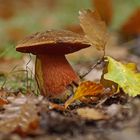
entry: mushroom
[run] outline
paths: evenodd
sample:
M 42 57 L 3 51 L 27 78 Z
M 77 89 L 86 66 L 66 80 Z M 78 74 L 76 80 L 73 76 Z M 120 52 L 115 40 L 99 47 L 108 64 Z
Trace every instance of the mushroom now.
M 35 73 L 38 85 L 42 92 L 41 93 L 46 96 L 52 97 L 56 97 L 62 95 L 66 89 L 68 85 L 69 85 L 73 82 L 77 83 L 79 82 L 79 78 L 78 76 L 72 68 L 65 57 L 65 54 L 68 54 L 90 46 L 90 45 L 85 39 L 83 36 L 77 34 L 70 31 L 62 30 L 58 31 L 54 30 L 50 30 L 48 31 L 42 32 L 38 32 L 32 35 L 27 37 L 23 40 L 16 46 L 16 50 L 25 53 L 31 53 L 36 55 L 36 66 Z

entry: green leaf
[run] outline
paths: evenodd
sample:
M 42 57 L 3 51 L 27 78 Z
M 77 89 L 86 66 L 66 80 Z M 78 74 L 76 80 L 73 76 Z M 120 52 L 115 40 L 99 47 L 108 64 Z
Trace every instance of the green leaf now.
M 139 93 L 140 95 L 140 73 L 137 72 L 136 64 L 132 63 L 123 64 L 108 56 L 104 57 L 108 60 L 107 71 L 108 72 L 104 74 L 104 79 L 112 81 L 116 83 L 122 88 L 124 92 L 130 96 L 134 96 L 133 97 L 138 95 Z

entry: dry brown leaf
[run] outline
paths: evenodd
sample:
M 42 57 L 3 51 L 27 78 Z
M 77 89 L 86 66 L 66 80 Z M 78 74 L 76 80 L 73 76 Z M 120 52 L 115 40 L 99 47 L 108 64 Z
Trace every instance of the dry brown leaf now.
M 1 2 L 0 5 L 0 18 L 5 19 L 3 20 L 7 20 L 13 17 L 15 13 L 15 12 L 12 1 L 3 1 L 5 2 Z
M 57 0 L 47 0 L 46 3 L 47 9 L 50 11 L 54 11 L 56 8 L 58 3 Z
M 65 104 L 65 108 L 66 108 L 72 103 L 76 100 L 81 100 L 82 102 L 82 98 L 85 97 L 93 96 L 94 97 L 98 97 L 102 95 L 104 90 L 104 86 L 103 88 L 102 84 L 100 84 L 93 82 L 89 81 L 85 81 L 81 83 L 76 90 L 74 96 L 73 96 L 66 101 Z
M 121 30 L 126 36 L 131 35 L 135 35 L 140 34 L 140 8 L 138 8 L 135 12 L 134 10 L 134 14 L 133 12 L 129 19 L 125 22 L 121 29 Z
M 112 19 L 112 12 L 113 14 L 112 9 L 112 0 L 92 0 L 93 4 L 94 5 L 96 10 L 100 13 L 101 17 L 106 23 L 106 24 L 110 24 Z
M 80 34 L 83 34 L 83 31 L 80 25 L 76 24 L 72 24 L 74 25 L 68 25 L 64 28 L 67 30 L 71 30 L 70 31 Z
M 7 104 L 8 104 L 8 100 L 4 99 L 5 98 L 0 97 L 0 106 Z
M 3 133 L 8 133 L 16 131 L 19 129 L 23 131 L 21 132 L 29 133 L 30 128 L 32 123 L 34 122 L 38 122 L 39 118 L 37 114 L 36 107 L 36 102 L 34 98 L 28 97 L 22 95 L 22 96 L 16 98 L 14 97 L 10 97 L 8 98 L 11 103 L 7 104 L 9 105 L 4 105 L 4 107 L 5 111 L 0 114 L 0 132 Z M 36 126 L 37 128 L 37 125 Z
M 9 103 L 9 101 L 7 99 L 8 93 L 2 89 L 0 89 L 0 106 L 2 106 Z
M 92 45 L 96 47 L 97 49 L 101 50 L 105 50 L 105 47 L 107 43 L 108 39 L 108 35 L 106 26 L 104 21 L 102 21 L 100 16 L 98 12 L 96 11 L 84 10 L 85 11 L 80 11 L 79 14 L 80 14 L 79 18 L 80 20 L 80 24 L 82 28 L 84 31 L 86 37 Z
M 26 32 L 24 28 L 23 30 L 23 27 L 9 27 L 11 28 L 7 28 L 6 31 L 8 36 L 10 40 L 16 42 L 23 38 L 24 37 Z
M 84 107 L 86 108 L 81 108 L 77 109 L 77 114 L 83 118 L 85 119 L 92 120 L 104 120 L 109 119 L 109 116 L 99 110 L 95 109 L 96 108 L 92 108 Z

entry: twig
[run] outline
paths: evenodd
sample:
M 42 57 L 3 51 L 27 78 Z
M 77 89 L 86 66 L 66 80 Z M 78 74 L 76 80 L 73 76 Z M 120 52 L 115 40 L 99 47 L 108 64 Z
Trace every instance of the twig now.
M 100 60 L 96 61 L 98 62 L 92 66 L 86 73 L 79 77 L 82 79 L 87 75 L 95 68 L 97 67 L 97 65 L 101 64 L 103 62 L 104 58 L 104 55 Z

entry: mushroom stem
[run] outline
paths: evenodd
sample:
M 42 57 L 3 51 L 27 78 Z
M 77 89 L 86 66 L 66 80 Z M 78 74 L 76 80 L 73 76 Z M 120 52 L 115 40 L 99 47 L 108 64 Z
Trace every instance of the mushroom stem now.
M 79 78 L 68 62 L 64 55 L 48 54 L 41 54 L 39 55 L 38 55 L 36 59 L 37 59 L 36 64 L 36 72 L 35 72 L 37 77 L 36 78 L 39 84 L 39 87 L 45 96 L 49 96 L 54 97 L 61 95 L 66 90 L 67 86 L 71 84 L 73 81 L 77 83 L 79 80 Z M 41 69 L 39 68 L 40 66 L 41 68 Z M 41 82 L 42 84 L 39 83 Z

